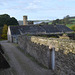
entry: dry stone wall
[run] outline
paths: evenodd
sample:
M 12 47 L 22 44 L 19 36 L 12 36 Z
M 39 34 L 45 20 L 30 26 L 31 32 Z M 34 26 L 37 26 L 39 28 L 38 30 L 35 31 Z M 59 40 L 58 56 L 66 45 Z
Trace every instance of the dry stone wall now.
M 34 57 L 38 60 L 38 62 L 42 63 L 44 65 L 49 68 L 50 62 L 50 49 L 51 47 L 55 47 L 55 63 L 56 67 L 55 65 L 54 75 L 75 75 L 75 68 L 74 70 L 75 64 L 75 41 L 73 40 L 62 39 L 54 38 L 48 38 L 42 37 L 30 36 L 32 37 L 28 36 L 19 36 L 18 41 L 19 39 L 18 43 L 20 47 L 21 48 L 26 52 L 33 56 Z
M 18 43 L 20 47 L 21 48 L 27 53 L 28 53 L 35 58 L 38 62 L 43 64 L 45 66 L 49 68 L 49 59 L 50 57 L 48 53 L 49 53 L 49 47 L 42 44 L 41 46 L 38 42 L 38 44 L 31 41 L 31 37 L 24 36 L 20 36 L 18 40 L 20 41 Z
M 73 40 L 64 39 L 54 38 L 50 38 L 38 37 L 32 36 L 31 39 L 31 41 L 38 44 L 39 42 L 40 45 L 44 44 L 42 45 L 49 46 L 51 49 L 51 47 L 55 47 L 56 52 L 57 51 L 62 50 L 64 50 L 65 55 L 66 54 L 70 52 L 75 53 L 75 41 Z

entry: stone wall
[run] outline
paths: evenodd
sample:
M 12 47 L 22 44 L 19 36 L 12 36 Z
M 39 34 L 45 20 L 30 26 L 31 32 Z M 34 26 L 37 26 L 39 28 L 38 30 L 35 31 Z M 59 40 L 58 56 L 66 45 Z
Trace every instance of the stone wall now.
M 65 54 L 66 54 L 70 52 L 75 53 L 75 41 L 74 40 L 64 39 L 54 38 L 50 38 L 38 37 L 32 36 L 31 39 L 31 41 L 38 44 L 39 43 L 41 45 L 49 46 L 49 48 L 54 47 L 55 47 L 55 49 L 56 51 L 63 50 Z
M 55 63 L 56 67 L 55 65 L 54 75 L 75 75 L 75 68 L 74 70 L 75 64 L 75 41 L 73 40 L 62 39 L 52 38 L 39 37 L 33 36 L 32 37 L 28 36 L 19 36 L 18 43 L 20 47 L 21 48 L 26 52 L 33 56 L 34 57 L 38 60 L 38 62 L 42 63 L 44 65 L 49 68 L 50 62 L 50 49 L 53 47 L 55 47 Z
M 24 49 L 26 53 L 28 53 L 35 58 L 38 62 L 43 64 L 44 66 L 49 67 L 49 57 L 50 57 L 48 53 L 49 53 L 49 47 L 42 44 L 41 46 L 38 42 L 38 44 L 33 42 L 32 43 L 31 37 L 27 37 L 26 35 L 26 37 L 22 36 L 19 37 L 19 42 L 18 43 L 21 49 L 22 47 L 23 51 Z

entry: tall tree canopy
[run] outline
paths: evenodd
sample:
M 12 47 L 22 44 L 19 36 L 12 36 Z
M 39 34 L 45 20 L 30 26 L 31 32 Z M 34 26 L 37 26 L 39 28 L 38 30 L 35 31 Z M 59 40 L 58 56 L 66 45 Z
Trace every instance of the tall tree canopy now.
M 4 24 L 11 25 L 19 25 L 17 20 L 13 17 L 11 17 L 7 14 L 2 14 L 4 15 L 0 15 L 0 26 L 1 28 Z

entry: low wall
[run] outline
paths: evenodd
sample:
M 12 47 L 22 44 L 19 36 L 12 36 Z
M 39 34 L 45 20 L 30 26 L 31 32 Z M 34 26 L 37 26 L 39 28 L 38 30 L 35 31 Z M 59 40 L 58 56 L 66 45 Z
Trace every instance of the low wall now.
M 69 53 L 70 52 L 75 53 L 75 41 L 73 40 L 64 39 L 54 38 L 50 38 L 38 37 L 32 36 L 31 39 L 32 42 L 42 45 L 49 46 L 49 48 L 55 47 L 55 49 L 56 51 L 63 50 L 65 54 Z
M 19 38 L 19 42 L 18 43 L 21 49 L 22 48 L 24 50 L 26 50 L 24 51 L 28 53 L 35 58 L 38 62 L 43 64 L 45 66 L 49 68 L 49 57 L 50 59 L 49 47 L 42 44 L 41 46 L 39 43 L 37 44 L 33 42 L 32 43 L 31 37 L 26 37 L 28 36 L 23 37 L 25 36 L 20 36 Z
M 56 64 L 54 74 L 57 75 L 74 75 L 75 73 L 75 68 L 74 70 L 75 64 L 74 65 L 75 61 L 75 41 L 73 40 L 62 39 L 52 38 L 39 37 L 33 36 L 32 37 L 28 36 L 19 36 L 18 41 L 19 39 L 18 43 L 20 47 L 21 48 L 26 52 L 33 56 L 34 57 L 38 60 L 38 62 L 42 63 L 44 65 L 49 68 L 50 62 L 50 49 L 53 47 L 55 47 L 55 61 L 56 59 L 55 66 Z

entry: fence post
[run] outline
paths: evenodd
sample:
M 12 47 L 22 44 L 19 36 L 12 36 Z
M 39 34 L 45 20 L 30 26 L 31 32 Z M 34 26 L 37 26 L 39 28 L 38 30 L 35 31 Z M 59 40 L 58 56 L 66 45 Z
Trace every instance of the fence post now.
M 52 47 L 51 58 L 51 62 L 52 66 L 51 67 L 53 71 L 55 68 L 55 49 L 56 48 Z

